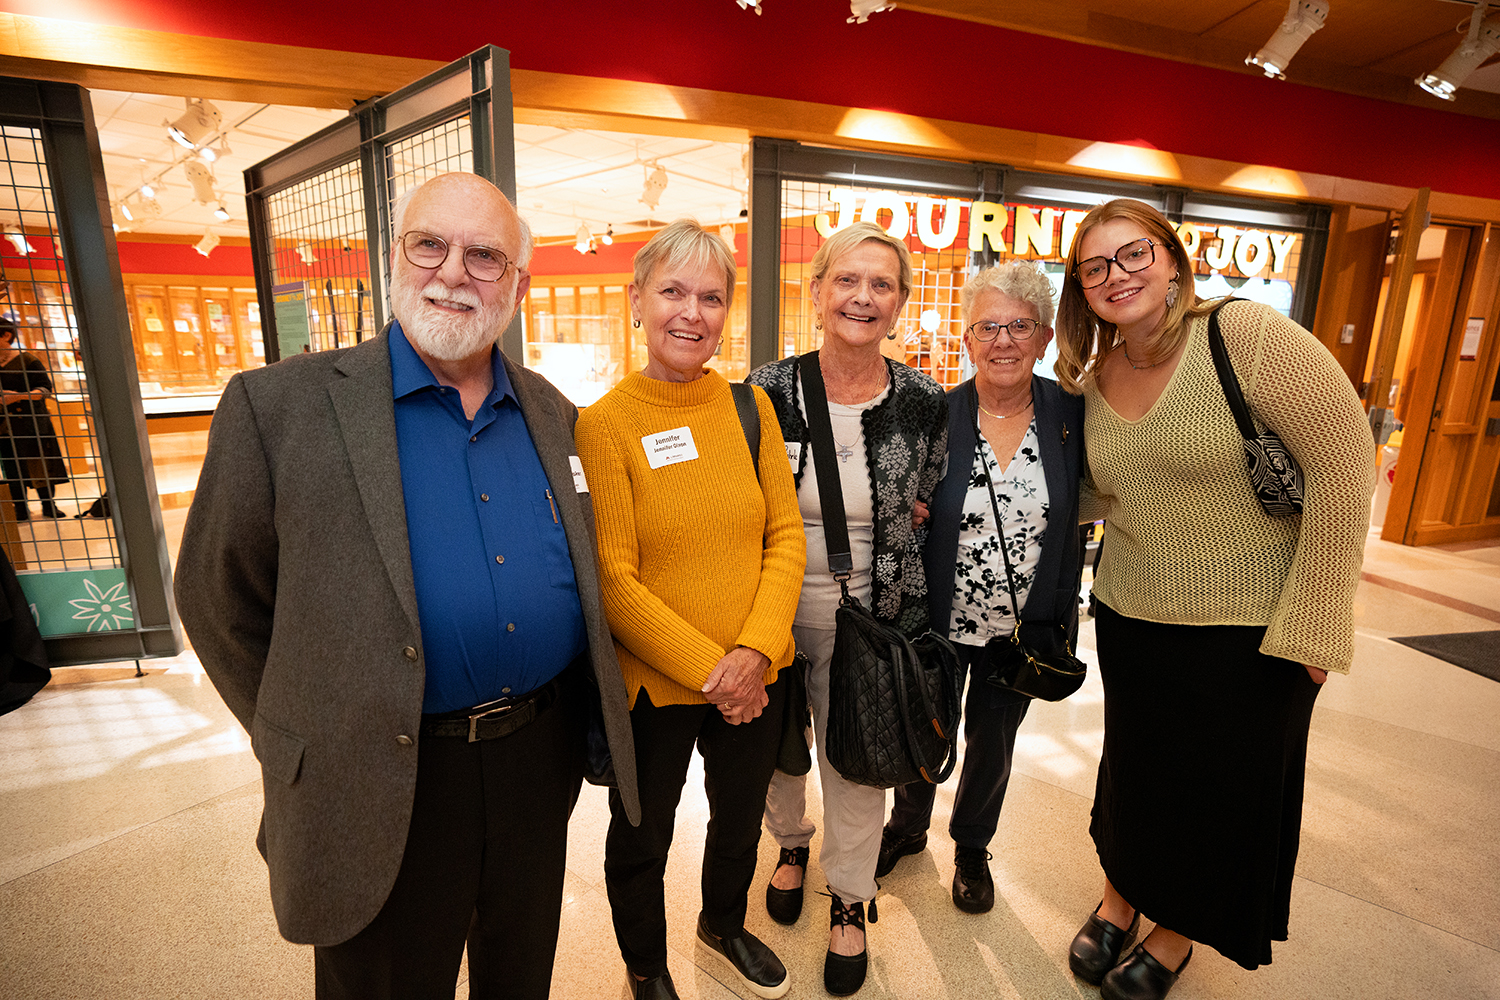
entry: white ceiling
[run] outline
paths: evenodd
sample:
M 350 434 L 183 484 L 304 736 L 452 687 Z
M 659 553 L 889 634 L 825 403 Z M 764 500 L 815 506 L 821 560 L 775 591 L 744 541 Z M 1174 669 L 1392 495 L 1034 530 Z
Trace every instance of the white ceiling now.
M 738 219 L 748 193 L 743 144 L 516 124 L 515 134 L 518 204 L 540 240 L 571 242 L 581 221 L 597 236 L 612 226 L 616 233 L 630 232 L 687 215 L 709 226 Z M 162 214 L 151 218 L 139 211 L 130 232 L 200 237 L 209 227 L 220 236 L 249 236 L 245 218 L 243 170 L 342 118 L 345 112 L 216 100 L 230 152 L 209 166 L 232 219 L 225 223 L 214 218 L 215 203 L 198 204 L 184 167 L 193 154 L 167 138 L 165 123 L 182 115 L 185 105 L 181 98 L 94 90 L 92 97 L 111 202 L 137 198 L 143 182 L 152 181 Z M 669 178 L 655 210 L 640 201 L 647 173 L 659 163 Z

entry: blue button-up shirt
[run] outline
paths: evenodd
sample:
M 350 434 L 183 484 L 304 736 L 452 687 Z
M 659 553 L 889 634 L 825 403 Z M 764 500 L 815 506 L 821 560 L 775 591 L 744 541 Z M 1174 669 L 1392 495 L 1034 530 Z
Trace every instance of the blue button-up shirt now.
M 441 385 L 411 346 L 397 322 L 392 324 L 389 338 L 398 450 L 425 665 L 424 713 L 445 712 L 528 692 L 546 683 L 586 649 L 587 639 L 573 566 L 552 493 L 498 350 L 492 352 L 494 387 L 471 421 L 464 415 L 459 390 Z

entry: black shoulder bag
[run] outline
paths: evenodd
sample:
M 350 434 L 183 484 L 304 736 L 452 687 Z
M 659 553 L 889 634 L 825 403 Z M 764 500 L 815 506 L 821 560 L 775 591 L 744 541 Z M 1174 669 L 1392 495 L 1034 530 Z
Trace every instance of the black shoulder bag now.
M 835 617 L 836 635 L 830 670 L 828 716 L 825 752 L 830 763 L 848 782 L 885 789 L 917 781 L 939 784 L 951 774 L 957 761 L 956 738 L 961 708 L 956 686 L 958 664 L 955 650 L 946 639 L 930 631 L 912 641 L 898 628 L 881 621 L 848 592 L 852 558 L 829 414 L 817 351 L 799 361 L 830 568 L 843 593 Z
M 808 665 L 807 656 L 798 650 L 792 663 L 777 675 L 782 684 L 783 702 L 782 728 L 776 764 L 777 769 L 787 774 L 799 776 L 809 773 L 812 763 L 807 731 L 811 723 L 804 676 Z M 751 386 L 745 383 L 731 383 L 730 387 L 737 413 L 757 476 L 759 481 L 760 417 Z
M 1004 525 L 987 463 L 984 476 L 995 517 L 996 532 L 1016 623 L 1009 636 L 992 636 L 984 646 L 981 664 L 984 678 L 990 684 L 1031 698 L 1058 702 L 1078 690 L 1086 676 L 1087 665 L 1073 655 L 1065 626 L 1055 622 L 1022 622 L 1012 569 L 1008 557 Z M 977 450 L 983 454 L 983 433 L 978 426 L 976 413 Z
M 1218 322 L 1218 309 L 1234 299 L 1225 299 L 1209 316 L 1209 344 L 1217 374 L 1241 436 L 1246 457 L 1251 490 L 1267 515 L 1274 517 L 1287 517 L 1303 511 L 1304 477 L 1300 465 L 1276 433 L 1270 429 L 1257 432 L 1237 378 L 1234 373 Z

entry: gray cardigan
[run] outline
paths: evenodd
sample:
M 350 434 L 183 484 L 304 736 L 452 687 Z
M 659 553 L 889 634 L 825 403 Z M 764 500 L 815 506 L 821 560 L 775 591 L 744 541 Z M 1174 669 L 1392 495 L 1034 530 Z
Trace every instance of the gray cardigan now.
M 1040 452 L 1049 498 L 1050 515 L 1036 575 L 1021 614 L 1022 620 L 1058 622 L 1067 626 L 1071 638 L 1076 638 L 1081 567 L 1078 526 L 1079 484 L 1084 461 L 1082 397 L 1066 394 L 1054 381 L 1033 374 L 1032 386 Z M 923 556 L 927 574 L 929 611 L 933 630 L 947 636 L 954 595 L 956 557 L 963 503 L 979 443 L 977 424 L 977 392 L 972 378 L 949 392 L 948 431 L 949 457 L 946 476 L 938 483 L 931 507 L 931 522 Z

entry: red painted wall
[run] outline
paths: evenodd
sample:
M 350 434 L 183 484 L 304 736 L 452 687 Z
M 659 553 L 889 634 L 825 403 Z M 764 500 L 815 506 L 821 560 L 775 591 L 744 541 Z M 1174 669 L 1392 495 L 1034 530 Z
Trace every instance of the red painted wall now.
M 223 276 L 241 276 L 253 282 L 253 264 L 250 247 L 221 244 L 206 258 L 195 251 L 192 244 L 148 242 L 117 240 L 121 269 L 124 274 L 169 274 Z
M 450 60 L 490 42 L 508 48 L 515 68 L 634 80 L 907 113 L 1098 141 L 1135 142 L 1163 150 L 1500 199 L 1500 122 L 1357 97 L 1235 72 L 1203 68 L 898 9 L 876 15 L 864 25 L 848 25 L 845 0 L 769 0 L 763 17 L 740 9 L 730 0 L 446 0 L 425 17 L 392 0 L 242 3 L 237 0 L 162 3 L 158 0 L 0 0 L 0 9 L 30 15 L 244 40 Z M 1130 76 L 1150 81 L 1150 97 L 1129 100 L 1119 97 L 1117 82 Z

